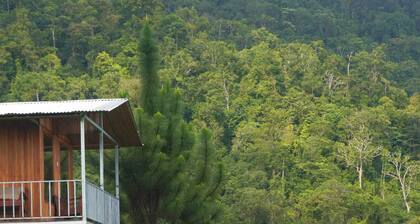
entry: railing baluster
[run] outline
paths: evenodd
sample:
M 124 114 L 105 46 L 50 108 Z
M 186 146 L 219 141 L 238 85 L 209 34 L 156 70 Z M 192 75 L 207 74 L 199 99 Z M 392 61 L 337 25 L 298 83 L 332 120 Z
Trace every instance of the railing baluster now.
M 74 205 L 74 213 L 76 217 L 77 215 L 77 197 L 76 193 L 77 189 L 77 184 L 75 183 L 77 183 L 74 179 L 73 184 L 74 182 L 74 197 L 73 201 Z
M 12 196 L 13 194 L 12 198 L 13 196 L 12 201 L 12 210 L 13 218 L 15 218 L 15 200 L 14 196 L 15 198 L 15 194 L 14 191 L 15 193 L 14 184 L 13 182 L 12 187 Z
M 68 179 L 67 182 L 67 216 L 70 216 L 70 183 Z
M 49 216 L 51 217 L 52 216 L 51 211 L 51 181 L 47 182 L 49 183 L 49 194 L 48 196 L 49 200 L 49 204 L 48 202 L 49 206 Z
M 43 206 L 42 202 L 43 202 L 42 192 L 43 184 L 44 184 L 43 182 L 39 182 L 39 197 L 40 211 L 40 215 L 38 216 L 43 217 Z
M 2 189 L 3 187 L 2 192 L 3 198 L 2 196 L 3 200 L 3 218 L 6 218 L 6 211 L 5 196 L 5 185 L 3 182 Z
M 22 217 L 26 217 L 24 215 L 24 203 L 25 199 L 24 196 L 24 192 L 23 183 L 21 183 L 21 195 L 20 193 L 21 199 L 21 207 L 22 205 L 21 209 L 21 213 Z
M 30 203 L 31 211 L 31 217 L 35 216 L 33 214 L 33 182 L 31 182 L 30 185 L 30 196 L 31 194 L 30 199 L 31 203 L 30 201 L 31 205 Z
M 58 184 L 58 216 L 61 217 L 61 183 L 60 181 L 56 184 Z

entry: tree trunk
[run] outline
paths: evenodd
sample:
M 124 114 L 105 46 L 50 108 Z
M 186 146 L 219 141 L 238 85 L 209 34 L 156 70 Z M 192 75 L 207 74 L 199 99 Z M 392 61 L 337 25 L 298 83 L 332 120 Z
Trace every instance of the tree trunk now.
M 363 167 L 361 164 L 360 166 L 357 170 L 358 174 L 359 188 L 362 189 L 362 181 L 363 171 Z
M 386 176 L 385 171 L 384 161 L 382 157 L 381 160 L 381 187 L 380 185 L 381 189 L 381 196 L 382 200 L 385 200 L 385 174 Z
M 411 208 L 410 209 L 410 205 L 408 203 L 407 199 L 404 199 L 404 202 L 406 207 L 407 213 L 409 213 Z
M 350 52 L 349 56 L 348 57 L 347 72 L 347 76 L 346 91 L 347 97 L 351 96 L 350 95 L 350 73 L 351 61 L 353 52 Z
M 53 48 L 56 49 L 56 43 L 55 32 L 55 28 L 53 27 L 51 31 L 52 33 Z
M 225 100 L 226 104 L 226 108 L 229 112 L 230 108 L 230 96 L 225 77 L 224 77 L 223 78 L 223 85 Z M 223 75 L 224 76 L 224 73 Z
M 408 194 L 403 181 L 402 180 L 400 176 L 399 180 L 400 178 L 401 189 L 403 196 L 404 203 L 406 208 L 407 213 L 409 213 L 411 208 L 408 202 Z
M 283 157 L 282 162 L 282 174 L 281 178 L 282 182 L 284 181 L 285 177 L 285 160 Z
M 221 27 L 222 25 L 220 21 L 218 29 L 218 40 L 221 40 Z

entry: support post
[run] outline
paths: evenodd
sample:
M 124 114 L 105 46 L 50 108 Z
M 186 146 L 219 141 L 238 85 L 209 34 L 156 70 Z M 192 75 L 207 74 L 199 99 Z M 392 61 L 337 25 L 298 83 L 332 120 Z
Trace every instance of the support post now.
M 68 177 L 66 177 L 70 180 L 74 180 L 74 172 L 73 174 L 74 167 L 73 154 L 73 150 L 69 145 L 67 148 L 67 169 Z
M 53 176 L 53 180 L 55 181 L 53 184 L 53 195 L 54 197 L 59 198 L 61 185 L 59 181 L 62 179 L 61 176 L 61 150 L 60 146 L 61 146 L 58 138 L 55 134 L 52 138 L 52 150 Z M 57 215 L 59 214 L 54 214 Z
M 99 130 L 99 143 L 100 165 L 100 187 L 103 191 L 104 189 L 104 140 L 103 123 L 103 114 L 101 111 L 100 116 L 100 127 L 103 129 Z
M 67 179 L 71 181 L 75 180 L 74 179 L 74 175 L 73 171 L 74 169 L 73 152 L 72 148 L 69 146 L 67 146 Z M 68 192 L 74 192 L 74 182 L 68 182 L 70 183 L 69 187 Z M 73 200 L 74 198 L 74 194 L 70 194 L 70 195 L 69 199 Z
M 80 123 L 80 139 L 81 159 L 81 171 L 82 191 L 82 210 L 83 222 L 86 223 L 87 219 L 87 215 L 86 198 L 87 200 L 86 193 L 86 173 L 85 154 L 86 147 L 85 144 L 85 118 L 84 114 L 81 118 Z
M 119 200 L 119 147 L 117 144 L 115 147 L 115 178 L 116 192 L 116 196 Z

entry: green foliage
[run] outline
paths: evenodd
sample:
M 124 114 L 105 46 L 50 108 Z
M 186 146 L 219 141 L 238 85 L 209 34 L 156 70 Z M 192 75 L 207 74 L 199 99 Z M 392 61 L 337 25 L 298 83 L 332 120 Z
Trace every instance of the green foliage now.
M 0 100 L 52 100 L 109 97 L 127 97 L 135 108 L 141 137 L 145 146 L 140 150 L 127 150 L 123 156 L 122 185 L 124 189 L 122 196 L 123 221 L 127 223 L 335 223 L 416 223 L 420 214 L 419 176 L 413 175 L 408 204 L 411 209 L 407 212 L 400 184 L 389 175 L 390 155 L 404 155 L 411 161 L 420 161 L 420 27 L 420 2 L 411 0 L 364 1 L 360 0 L 262 0 L 254 1 L 232 0 L 173 0 L 25 1 L 9 0 L 0 4 Z M 368 148 L 362 161 L 353 150 L 361 140 L 367 140 Z M 362 166 L 362 189 L 359 184 L 358 164 Z M 145 31 L 139 40 L 139 31 L 142 27 Z
M 183 107 L 179 91 L 166 84 L 161 88 L 157 70 L 157 49 L 154 45 L 150 28 L 146 25 L 143 29 L 140 47 L 142 68 L 141 73 L 142 91 L 140 95 L 141 99 L 141 107 L 136 113 L 140 135 L 144 146 L 140 149 L 128 151 L 123 154 L 122 175 L 122 180 L 132 223 L 148 223 L 153 224 L 162 223 L 208 223 L 218 218 L 219 208 L 215 201 L 218 196 L 223 176 L 222 166 L 216 164 L 215 150 L 213 146 L 210 132 L 204 129 L 197 140 L 191 126 L 183 118 Z
M 141 95 L 140 104 L 142 108 L 144 108 L 145 112 L 152 115 L 158 111 L 158 93 L 160 86 L 160 81 L 159 77 L 157 73 L 158 69 L 158 50 L 156 45 L 153 40 L 150 28 L 148 24 L 146 24 L 143 29 L 139 44 L 140 56 L 140 72 L 143 85 L 141 87 Z

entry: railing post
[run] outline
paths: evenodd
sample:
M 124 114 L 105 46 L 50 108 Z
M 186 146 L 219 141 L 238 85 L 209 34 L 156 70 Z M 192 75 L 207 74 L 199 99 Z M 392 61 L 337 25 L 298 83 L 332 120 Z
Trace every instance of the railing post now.
M 74 213 L 76 217 L 77 215 L 77 192 L 76 194 L 77 190 L 77 186 L 76 181 L 73 182 L 74 186 L 73 190 L 74 192 L 73 191 L 74 195 Z
M 33 211 L 33 182 L 31 182 L 30 185 L 30 195 L 31 193 L 30 200 L 31 205 L 30 203 L 31 214 L 31 218 L 32 217 L 34 216 Z
M 58 216 L 61 217 L 61 181 L 59 181 L 57 182 L 58 188 Z
M 3 182 L 2 191 L 3 205 L 3 218 L 6 218 L 6 213 L 5 198 L 5 185 Z
M 48 210 L 49 208 L 48 213 L 51 218 L 52 214 L 52 200 L 51 195 L 52 197 L 51 192 L 51 181 L 49 181 L 48 184 Z
M 99 145 L 100 163 L 100 187 L 103 191 L 104 189 L 104 135 L 103 131 L 104 130 L 99 130 Z M 100 116 L 100 127 L 103 129 L 103 114 L 101 111 Z
M 116 196 L 118 200 L 119 198 L 119 147 L 117 144 L 115 147 L 115 178 L 116 192 Z
M 25 214 L 24 205 L 25 201 L 24 194 L 24 190 L 23 183 L 20 184 L 20 189 L 21 205 L 21 213 L 22 217 L 26 217 L 25 216 L 24 212 Z
M 43 182 L 39 182 L 39 201 L 40 213 L 40 217 L 44 216 L 43 215 L 43 202 L 42 204 L 43 200 L 42 193 L 44 185 L 44 183 Z
M 14 197 L 15 193 L 14 183 L 12 183 L 12 193 L 13 197 L 12 202 L 12 210 L 13 218 L 15 218 L 15 201 Z
M 67 216 L 70 216 L 70 180 L 68 180 L 66 181 L 67 185 Z
M 80 138 L 81 158 L 81 167 L 82 195 L 82 212 L 83 222 L 86 223 L 87 219 L 87 215 L 86 198 L 87 200 L 86 193 L 86 173 L 85 154 L 86 147 L 85 144 L 85 116 L 84 114 L 81 118 L 80 123 Z

